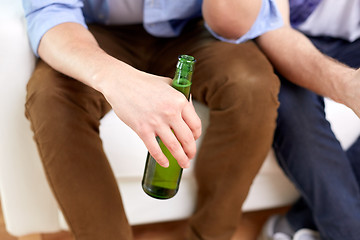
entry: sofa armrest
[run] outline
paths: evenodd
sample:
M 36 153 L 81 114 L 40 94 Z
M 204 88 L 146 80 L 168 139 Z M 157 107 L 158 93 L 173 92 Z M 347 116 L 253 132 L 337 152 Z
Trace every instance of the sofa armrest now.
M 0 78 L 2 86 L 0 105 L 1 112 L 0 125 L 0 132 L 1 136 L 0 141 L 0 194 L 7 231 L 13 235 L 18 236 L 42 230 L 38 226 L 44 226 L 51 231 L 59 230 L 57 206 L 47 184 L 32 136 L 29 123 L 24 114 L 24 110 L 26 91 L 26 84 L 34 68 L 36 59 L 31 50 L 28 41 L 26 30 L 25 21 L 20 0 L 3 0 L 0 5 L 0 50 L 1 54 L 0 61 Z M 39 214 L 39 212 L 44 212 L 47 214 Z

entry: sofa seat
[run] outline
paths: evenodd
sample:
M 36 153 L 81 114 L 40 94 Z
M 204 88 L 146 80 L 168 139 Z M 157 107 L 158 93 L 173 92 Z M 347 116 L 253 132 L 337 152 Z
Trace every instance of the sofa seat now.
M 151 218 L 151 221 L 163 221 L 187 218 L 193 212 L 196 195 L 196 184 L 193 174 L 194 161 L 192 167 L 184 170 L 180 186 L 179 191 L 172 199 L 166 200 L 160 200 L 151 198 L 144 193 L 141 187 L 141 182 L 144 169 L 147 150 L 138 136 L 128 127 L 116 117 L 115 113 L 112 111 L 102 119 L 100 129 L 100 135 L 103 141 L 104 148 L 119 184 L 128 217 L 131 224 L 135 224 L 148 223 Z M 250 194 L 243 207 L 244 211 L 256 210 L 287 205 L 297 199 L 297 192 L 278 167 L 272 151 L 270 151 L 266 160 L 253 184 Z M 209 112 L 207 107 L 195 101 L 194 102 L 195 108 L 202 121 L 203 133 L 203 137 L 208 125 Z M 197 140 L 197 146 L 201 146 L 202 136 Z M 131 204 L 136 199 L 142 204 Z

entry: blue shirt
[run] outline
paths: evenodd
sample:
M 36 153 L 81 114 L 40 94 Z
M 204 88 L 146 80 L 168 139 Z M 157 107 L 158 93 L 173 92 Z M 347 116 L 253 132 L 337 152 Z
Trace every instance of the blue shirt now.
M 93 22 L 107 24 L 109 15 L 108 4 L 107 0 L 59 0 L 55 1 L 51 0 L 23 0 L 23 5 L 27 22 L 28 33 L 32 49 L 36 55 L 39 43 L 42 37 L 48 30 L 57 25 L 66 22 L 75 22 L 87 27 L 87 23 Z M 149 34 L 160 37 L 173 37 L 178 36 L 183 28 L 190 19 L 201 16 L 201 10 L 202 0 L 144 0 L 143 23 L 144 27 Z M 209 28 L 213 35 L 221 40 L 236 43 L 240 43 L 255 38 L 268 31 L 281 27 L 283 24 L 280 14 L 273 0 L 263 0 L 262 7 L 256 21 L 249 31 L 243 36 L 236 40 L 231 40 L 223 38 L 215 33 Z

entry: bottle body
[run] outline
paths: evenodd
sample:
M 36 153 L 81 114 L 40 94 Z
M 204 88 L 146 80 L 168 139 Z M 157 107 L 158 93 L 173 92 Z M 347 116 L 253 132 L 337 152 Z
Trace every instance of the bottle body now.
M 159 145 L 163 152 L 169 160 L 169 167 L 165 168 L 159 165 L 149 152 L 146 161 L 145 170 L 142 185 L 143 189 L 146 193 L 152 197 L 160 199 L 167 199 L 173 197 L 177 193 L 183 169 L 179 165 L 176 160 L 171 154 L 161 140 L 157 138 Z
M 142 187 L 145 193 L 152 197 L 159 199 L 167 199 L 173 197 L 177 193 L 179 186 L 182 174 L 183 169 L 179 165 L 177 161 L 163 143 L 159 137 L 156 137 L 157 140 L 162 151 L 167 158 L 169 162 L 169 167 L 165 168 L 159 165 L 149 152 L 146 161 L 144 173 L 142 183 Z M 184 94 L 188 100 L 190 93 L 191 82 L 194 66 L 195 60 L 192 56 L 184 55 L 180 55 L 172 85 L 176 89 Z

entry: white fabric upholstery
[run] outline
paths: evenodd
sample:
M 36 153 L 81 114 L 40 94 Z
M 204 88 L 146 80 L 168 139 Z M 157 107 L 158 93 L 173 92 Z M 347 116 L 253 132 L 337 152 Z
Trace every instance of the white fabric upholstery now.
M 145 223 L 154 218 L 164 219 L 168 220 L 182 218 L 189 215 L 193 209 L 194 205 L 196 185 L 192 172 L 192 168 L 184 171 L 179 191 L 173 199 L 162 201 L 150 198 L 144 194 L 141 188 L 141 179 L 144 168 L 144 158 L 146 157 L 147 151 L 144 145 L 134 132 L 133 132 L 115 116 L 114 112 L 111 112 L 101 121 L 100 134 L 103 140 L 104 148 L 107 155 L 119 182 L 120 189 L 123 193 L 123 199 L 125 203 L 125 208 L 128 213 L 130 223 L 136 224 Z M 244 205 L 245 211 L 274 207 L 284 205 L 294 200 L 297 195 L 293 187 L 285 177 L 279 168 L 271 150 L 266 162 L 263 166 L 252 187 L 250 195 Z M 208 110 L 205 106 L 195 102 L 195 107 L 202 120 L 203 130 L 204 134 L 208 125 Z M 131 204 L 135 198 L 146 206 L 158 205 L 163 207 L 164 215 L 159 214 L 159 208 L 151 208 L 146 211 L 146 215 L 142 210 L 143 207 L 136 204 Z M 197 141 L 198 146 L 201 144 L 202 138 Z M 131 158 L 131 164 L 128 163 Z
M 66 227 L 48 185 L 33 141 L 29 123 L 24 116 L 24 105 L 26 90 L 26 83 L 34 67 L 35 58 L 31 52 L 26 35 L 25 24 L 20 0 L 3 0 L 0 4 L 0 78 L 2 85 L 1 91 L 0 108 L 2 113 L 0 119 L 0 194 L 7 231 L 16 236 L 35 233 L 57 231 Z M 173 199 L 163 201 L 153 199 L 144 194 L 141 188 L 141 179 L 145 163 L 146 149 L 138 137 L 111 112 L 101 121 L 101 136 L 104 143 L 104 147 L 119 183 L 128 217 L 131 224 L 137 224 L 180 219 L 185 218 L 190 215 L 194 207 L 196 185 L 191 170 L 185 170 L 179 192 Z M 298 194 L 293 186 L 287 179 L 277 165 L 272 150 L 269 155 L 254 182 L 243 208 L 245 211 L 270 208 L 286 205 L 292 202 L 297 198 Z M 340 136 L 344 145 L 348 146 L 360 130 L 359 121 L 350 110 L 341 105 L 332 103 L 327 110 L 334 121 L 335 132 Z M 196 109 L 202 119 L 205 131 L 208 120 L 208 109 L 204 106 L 196 103 Z
M 24 19 L 20 0 L 2 0 L 0 6 L 0 80 L 2 85 L 1 92 L 0 106 L 2 113 L 0 119 L 0 194 L 3 207 L 3 211 L 7 229 L 13 234 L 18 235 L 45 230 L 52 231 L 59 229 L 59 223 L 55 220 L 58 214 L 55 201 L 50 193 L 48 185 L 44 181 L 45 177 L 41 167 L 37 153 L 36 147 L 32 139 L 32 134 L 29 130 L 30 126 L 24 115 L 24 105 L 26 90 L 26 83 L 34 67 L 35 58 L 30 50 L 26 34 Z

